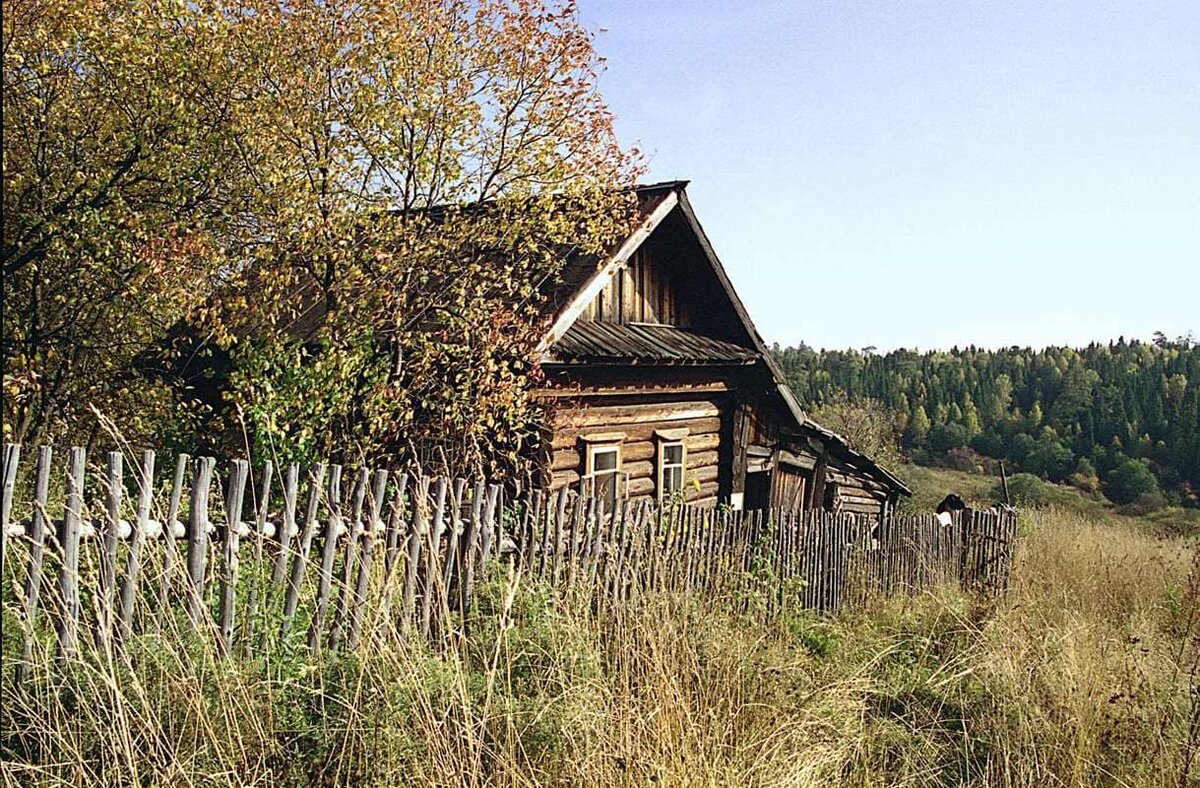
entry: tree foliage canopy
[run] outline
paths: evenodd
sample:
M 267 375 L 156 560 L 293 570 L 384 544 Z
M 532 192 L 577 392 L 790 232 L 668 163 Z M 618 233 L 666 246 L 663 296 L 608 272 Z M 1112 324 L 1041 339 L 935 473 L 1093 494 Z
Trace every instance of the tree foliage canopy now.
M 85 0 L 14 1 L 5 13 L 5 274 L 13 285 L 4 323 L 6 435 L 26 442 L 66 432 L 88 405 L 103 410 L 125 428 L 153 432 L 181 411 L 172 392 L 136 373 L 138 364 L 156 366 L 174 325 L 191 325 L 186 353 L 213 347 L 232 360 L 230 395 L 216 413 L 229 429 L 247 429 L 261 451 L 308 454 L 344 449 L 369 454 L 404 441 L 468 461 L 517 452 L 529 437 L 533 348 L 540 333 L 544 299 L 566 254 L 599 255 L 631 222 L 639 156 L 619 147 L 595 80 L 602 65 L 572 3 L 564 0 L 377 0 L 96 3 Z

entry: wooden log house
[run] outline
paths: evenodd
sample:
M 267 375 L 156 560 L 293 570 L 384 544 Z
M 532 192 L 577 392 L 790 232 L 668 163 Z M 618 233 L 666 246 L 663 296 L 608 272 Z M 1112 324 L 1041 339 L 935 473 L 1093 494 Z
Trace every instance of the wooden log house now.
M 791 510 L 820 507 L 879 517 L 910 491 L 897 478 L 808 417 L 789 392 L 780 369 L 769 354 L 688 201 L 685 181 L 670 181 L 637 189 L 644 221 L 605 261 L 567 260 L 550 327 L 539 348 L 547 385 L 539 391 L 550 407 L 539 458 L 543 483 L 552 488 L 589 488 L 613 501 L 620 497 L 677 498 L 703 504 L 729 503 L 734 509 L 776 507 Z
M 676 498 L 702 504 L 726 503 L 736 509 L 829 509 L 879 516 L 909 491 L 897 478 L 808 417 L 793 398 L 698 221 L 686 195 L 686 181 L 670 181 L 637 189 L 642 222 L 606 259 L 568 257 L 548 300 L 547 331 L 538 350 L 546 384 L 537 393 L 549 407 L 541 444 L 532 453 L 537 479 L 544 488 L 594 489 L 613 502 L 618 498 Z M 177 374 L 188 380 L 194 395 L 216 404 L 230 365 L 225 353 L 216 351 L 207 360 L 194 351 Z M 316 298 L 288 328 L 303 338 L 313 334 L 323 317 L 323 302 Z

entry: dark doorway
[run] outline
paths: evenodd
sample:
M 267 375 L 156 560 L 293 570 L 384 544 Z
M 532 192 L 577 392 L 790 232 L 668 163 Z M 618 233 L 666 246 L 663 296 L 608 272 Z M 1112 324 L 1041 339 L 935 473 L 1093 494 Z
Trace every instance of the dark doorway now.
M 766 509 L 770 506 L 771 471 L 767 470 L 747 472 L 746 477 L 744 503 L 744 508 L 749 511 Z

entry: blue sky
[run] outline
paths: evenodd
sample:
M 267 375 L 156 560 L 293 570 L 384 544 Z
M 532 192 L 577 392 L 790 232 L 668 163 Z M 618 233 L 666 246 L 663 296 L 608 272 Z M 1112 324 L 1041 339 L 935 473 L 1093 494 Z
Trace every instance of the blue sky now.
M 1043 345 L 1200 330 L 1200 2 L 767 2 L 580 0 L 580 14 L 609 66 L 600 83 L 626 145 L 636 144 L 649 154 L 649 180 L 688 178 L 692 203 L 766 341 L 858 348 Z

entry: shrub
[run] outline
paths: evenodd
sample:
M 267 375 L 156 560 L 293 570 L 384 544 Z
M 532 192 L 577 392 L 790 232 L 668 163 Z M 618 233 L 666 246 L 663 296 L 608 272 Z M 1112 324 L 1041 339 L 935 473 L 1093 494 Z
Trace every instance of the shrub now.
M 969 437 L 967 429 L 963 425 L 952 423 L 940 423 L 933 426 L 929 432 L 928 441 L 929 448 L 935 452 L 946 452 L 952 449 L 966 447 Z
M 1134 502 L 1142 495 L 1158 491 L 1158 483 L 1146 463 L 1138 460 L 1128 459 L 1111 471 L 1105 480 L 1105 490 L 1111 500 L 1119 504 L 1128 504 Z
M 1161 491 L 1156 490 L 1140 494 L 1133 502 L 1124 505 L 1119 508 L 1120 513 L 1134 516 L 1143 516 L 1167 508 L 1169 503 Z
M 1059 441 L 1055 439 L 1041 440 L 1028 452 L 1020 466 L 1026 471 L 1035 475 L 1042 476 L 1057 482 L 1065 480 L 1070 474 L 1075 465 L 1075 455 Z
M 977 434 L 971 439 L 970 446 L 977 452 L 986 456 L 996 458 L 1003 458 L 1005 455 L 1005 447 L 1003 438 L 997 434 L 984 432 Z
M 1018 473 L 1009 478 L 1008 483 L 1010 495 L 1015 505 L 1032 506 L 1042 506 L 1051 502 L 1051 492 L 1045 483 L 1039 478 L 1029 473 Z M 1003 485 L 998 484 L 992 491 L 993 499 L 1004 501 Z
M 983 473 L 984 469 L 978 454 L 967 448 L 954 448 L 947 452 L 942 464 L 948 468 L 968 473 L 977 474 Z

